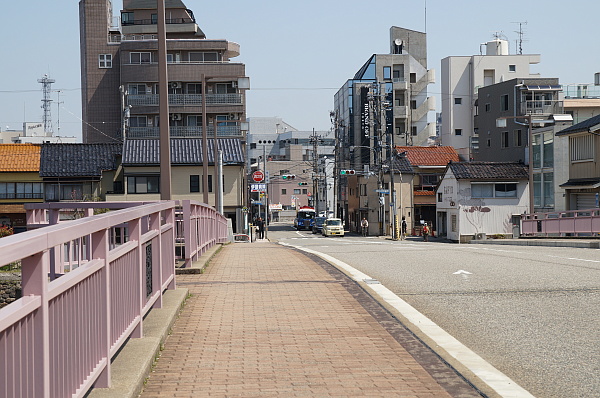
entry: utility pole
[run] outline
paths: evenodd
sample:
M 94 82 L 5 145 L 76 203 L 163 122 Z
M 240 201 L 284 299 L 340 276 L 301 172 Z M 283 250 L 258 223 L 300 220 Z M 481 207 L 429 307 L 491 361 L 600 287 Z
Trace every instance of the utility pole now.
M 166 16 L 164 0 L 157 0 L 158 25 L 157 29 L 158 33 L 158 71 L 159 93 L 159 105 L 160 125 L 159 130 L 160 138 L 159 142 L 160 150 L 160 194 L 161 200 L 171 200 L 172 189 L 171 182 L 171 170 L 169 116 L 168 91 L 167 51 L 166 36 Z

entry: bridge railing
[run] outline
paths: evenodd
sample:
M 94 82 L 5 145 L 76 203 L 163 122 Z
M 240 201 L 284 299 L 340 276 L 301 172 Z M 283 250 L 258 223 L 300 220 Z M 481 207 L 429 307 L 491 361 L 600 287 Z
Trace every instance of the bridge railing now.
M 61 203 L 31 210 L 28 216 L 31 226 L 47 226 L 0 239 L 0 267 L 20 260 L 22 276 L 22 297 L 0 310 L 0 397 L 83 397 L 91 386 L 111 387 L 111 358 L 129 338 L 143 337 L 143 317 L 153 308 L 161 308 L 163 291 L 175 288 L 176 234 L 184 233 L 186 257 L 195 258 L 212 246 L 227 239 L 226 220 L 207 206 L 192 202 L 180 204 L 173 200 L 153 203 L 121 204 L 97 202 L 70 204 Z M 61 206 L 78 210 L 84 217 L 66 222 L 59 222 Z M 133 206 L 93 216 L 93 207 L 114 208 Z
M 521 235 L 528 236 L 561 237 L 567 236 L 584 237 L 598 237 L 600 233 L 600 208 L 585 210 L 575 210 L 559 212 L 537 213 L 524 215 L 521 220 L 522 228 Z

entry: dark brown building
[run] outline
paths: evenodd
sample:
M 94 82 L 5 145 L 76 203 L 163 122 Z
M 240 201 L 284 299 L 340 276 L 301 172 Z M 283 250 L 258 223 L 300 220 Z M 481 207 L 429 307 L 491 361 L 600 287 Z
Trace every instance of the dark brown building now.
M 80 0 L 80 15 L 82 83 L 83 143 L 122 141 L 126 138 L 159 138 L 158 62 L 157 17 L 156 0 L 124 0 L 120 18 L 114 18 L 111 0 Z M 244 138 L 245 132 L 241 127 L 246 118 L 245 91 L 248 86 L 244 64 L 230 61 L 239 55 L 239 44 L 223 40 L 209 40 L 198 26 L 193 13 L 181 0 L 165 0 L 169 91 L 169 120 L 171 137 L 201 137 L 204 116 L 209 137 L 213 136 L 216 128 L 219 137 Z M 203 84 L 206 96 L 206 115 L 203 114 Z

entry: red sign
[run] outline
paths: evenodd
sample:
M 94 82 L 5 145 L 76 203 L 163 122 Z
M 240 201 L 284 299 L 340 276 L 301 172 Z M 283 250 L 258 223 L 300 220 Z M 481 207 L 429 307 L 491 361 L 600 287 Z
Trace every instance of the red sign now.
M 263 172 L 259 170 L 260 171 L 255 171 L 252 175 L 252 177 L 255 182 L 259 182 L 263 181 L 264 177 L 264 173 Z

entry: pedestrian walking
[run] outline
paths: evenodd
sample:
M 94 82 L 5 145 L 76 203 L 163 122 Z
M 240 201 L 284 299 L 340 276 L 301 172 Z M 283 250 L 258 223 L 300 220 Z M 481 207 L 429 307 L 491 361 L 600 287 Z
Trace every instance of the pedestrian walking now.
M 264 239 L 265 224 L 261 217 L 259 217 L 256 222 L 256 224 L 258 228 L 257 233 L 258 231 L 258 239 Z
M 402 216 L 401 225 L 401 240 L 405 239 L 406 238 L 407 228 L 407 224 L 405 218 L 405 216 Z
M 426 222 L 423 227 L 423 239 L 424 241 L 428 241 L 428 238 L 430 233 L 430 229 L 427 223 L 428 222 Z
M 368 224 L 369 226 L 367 219 L 363 217 L 361 224 L 362 236 L 365 237 L 368 235 Z

